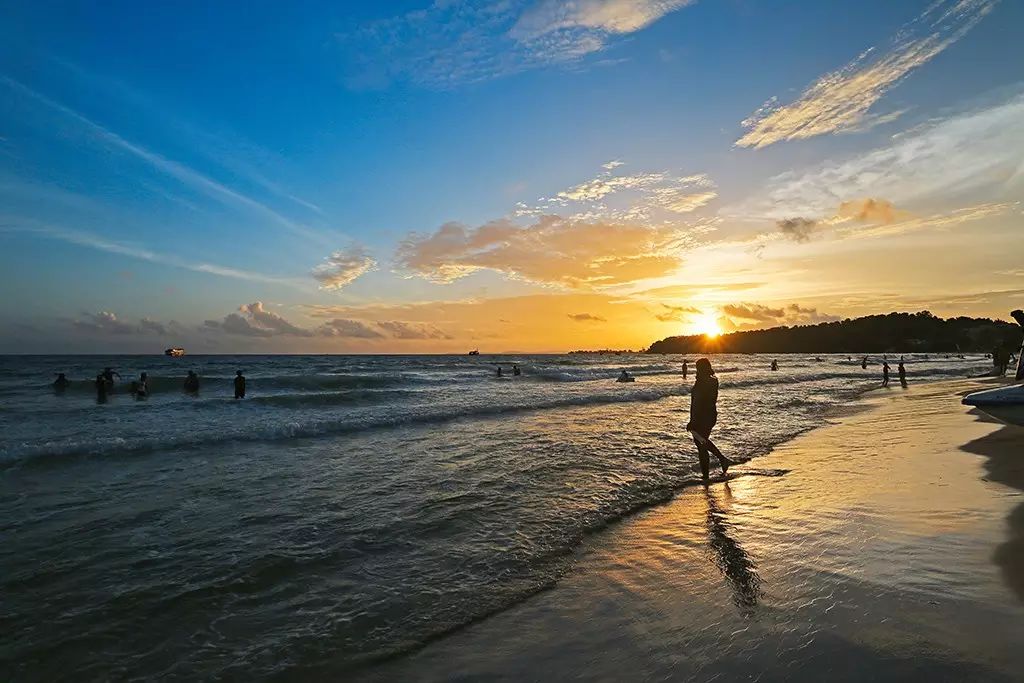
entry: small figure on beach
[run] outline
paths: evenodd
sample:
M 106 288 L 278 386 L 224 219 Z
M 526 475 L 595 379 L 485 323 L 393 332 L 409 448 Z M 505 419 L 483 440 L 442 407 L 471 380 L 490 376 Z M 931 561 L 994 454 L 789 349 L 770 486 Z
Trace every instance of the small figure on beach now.
M 907 389 L 906 372 L 902 358 L 902 356 L 897 368 L 898 372 L 898 377 L 902 387 Z
M 866 370 L 868 361 L 868 356 L 864 356 L 862 359 L 861 364 L 861 368 Z
M 119 381 L 122 377 L 115 371 L 111 367 L 106 367 L 101 374 L 105 381 L 107 385 L 108 390 L 114 387 L 114 376 L 116 375 Z
M 777 360 L 773 359 L 773 360 L 770 367 L 772 372 L 773 371 L 777 371 L 778 369 L 778 365 Z
M 882 386 L 886 388 L 889 384 L 890 376 L 890 367 L 887 361 L 883 361 L 883 381 Z
M 635 378 L 626 371 L 628 370 L 623 369 L 618 377 L 616 381 L 619 382 L 634 382 Z
M 145 399 L 148 395 L 148 376 L 146 372 L 141 372 L 138 382 L 133 382 L 133 393 L 136 399 Z
M 107 401 L 108 389 L 108 384 L 104 373 L 98 373 L 95 379 L 95 385 L 97 393 L 97 403 L 104 403 Z
M 496 377 L 500 378 L 503 377 L 503 372 L 501 366 L 499 365 L 496 370 Z
M 724 475 L 734 462 L 725 457 L 710 439 L 710 434 L 717 421 L 717 403 L 719 383 L 711 364 L 707 358 L 701 358 L 695 363 L 696 375 L 695 382 L 691 390 L 690 420 L 685 429 L 691 434 L 697 448 L 703 481 L 707 482 L 709 478 L 709 452 L 714 453 L 718 460 Z
M 686 379 L 688 375 L 688 363 L 687 359 L 684 359 L 682 365 L 682 375 L 683 379 Z
M 63 393 L 67 388 L 70 384 L 70 382 L 66 377 L 65 373 L 62 372 L 57 374 L 57 378 L 52 385 L 55 391 L 59 393 Z
M 199 390 L 199 379 L 195 371 L 189 370 L 183 386 L 184 392 L 192 394 L 197 394 Z
M 246 380 L 241 370 L 237 370 L 234 382 L 234 399 L 244 399 L 246 391 Z
M 519 376 L 521 375 L 521 371 L 518 365 L 514 364 L 512 367 L 513 372 L 513 376 Z

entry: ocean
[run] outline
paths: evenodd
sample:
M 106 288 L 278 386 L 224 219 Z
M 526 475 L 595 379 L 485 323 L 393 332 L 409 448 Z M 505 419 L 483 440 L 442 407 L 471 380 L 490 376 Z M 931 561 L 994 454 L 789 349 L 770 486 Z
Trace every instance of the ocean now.
M 680 377 L 682 356 L 481 356 L 0 356 L 0 627 L 0 667 L 13 681 L 108 678 L 297 678 L 353 674 L 404 654 L 550 588 L 573 567 L 575 547 L 607 526 L 700 481 L 695 449 L 685 433 L 691 380 Z M 862 371 L 859 356 L 778 356 L 780 371 L 770 372 L 771 355 L 712 355 L 721 386 L 716 442 L 729 457 L 747 461 L 826 420 L 830 410 L 881 384 L 879 358 Z M 991 363 L 978 355 L 963 359 L 907 354 L 910 392 L 918 382 L 983 375 Z M 98 404 L 91 378 L 108 365 L 124 378 L 106 402 Z M 126 384 L 145 370 L 151 380 L 148 400 L 133 400 Z M 189 368 L 201 375 L 201 391 L 194 397 L 180 390 Z M 249 386 L 245 400 L 232 399 L 232 377 L 243 369 Z M 60 395 L 49 386 L 57 372 L 66 372 L 73 384 Z M 634 384 L 614 381 L 623 367 L 636 377 Z M 509 377 L 514 362 L 524 374 Z

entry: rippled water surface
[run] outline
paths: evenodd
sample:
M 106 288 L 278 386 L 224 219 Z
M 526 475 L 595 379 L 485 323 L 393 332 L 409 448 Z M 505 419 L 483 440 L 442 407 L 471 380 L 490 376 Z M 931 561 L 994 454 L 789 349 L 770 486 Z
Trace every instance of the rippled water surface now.
M 0 587 L 2 591 L 0 660 L 21 679 L 174 675 L 185 677 L 294 675 L 305 671 L 341 671 L 400 654 L 524 599 L 563 576 L 571 551 L 589 534 L 695 480 L 693 445 L 681 435 L 688 407 L 688 383 L 680 377 L 681 356 L 374 357 L 0 357 Z M 717 442 L 727 454 L 746 459 L 822 422 L 827 410 L 880 383 L 876 360 L 865 370 L 845 356 L 780 357 L 780 372 L 769 372 L 769 356 L 721 356 L 712 358 L 722 384 Z M 985 360 L 907 357 L 910 382 L 975 375 L 987 370 Z M 97 403 L 90 377 L 109 364 L 127 379 L 148 371 L 152 396 L 137 402 L 120 386 L 105 404 Z M 203 385 L 197 398 L 179 391 L 186 369 L 198 370 Z M 237 368 L 248 376 L 247 399 L 231 399 L 231 378 Z M 47 385 L 60 370 L 75 382 L 59 395 Z M 513 362 L 522 366 L 522 377 L 494 377 L 495 362 L 509 371 Z M 613 381 L 624 366 L 638 378 L 632 385 Z

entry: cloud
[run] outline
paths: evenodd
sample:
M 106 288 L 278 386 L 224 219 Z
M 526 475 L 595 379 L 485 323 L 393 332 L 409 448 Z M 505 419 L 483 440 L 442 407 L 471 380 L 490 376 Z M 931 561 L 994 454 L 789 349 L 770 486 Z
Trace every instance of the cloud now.
M 337 36 L 338 44 L 347 59 L 347 81 L 352 88 L 383 87 L 396 80 L 432 88 L 444 89 L 548 66 L 579 63 L 585 57 L 603 51 L 616 37 L 639 31 L 671 12 L 690 4 L 692 0 L 522 0 L 505 0 L 491 3 L 441 0 L 426 8 L 383 20 L 368 22 Z
M 839 320 L 838 316 L 820 313 L 816 308 L 807 308 L 795 303 L 776 308 L 753 303 L 724 304 L 720 309 L 722 316 L 718 321 L 722 329 L 729 331 L 786 325 L 786 326 L 814 324 Z
M 625 162 L 618 160 L 612 160 L 601 165 L 603 170 L 611 171 L 625 164 Z
M 102 251 L 192 271 L 248 281 L 283 285 L 304 289 L 308 289 L 305 284 L 295 279 L 280 277 L 213 264 L 200 262 L 190 262 L 175 256 L 153 251 L 145 247 L 120 242 L 82 231 L 72 230 L 15 217 L 3 217 L 12 222 L 0 225 L 0 231 L 22 232 Z
M 433 325 L 428 323 L 424 323 L 400 321 L 380 321 L 375 324 L 390 334 L 391 337 L 397 339 L 452 339 L 449 335 L 444 332 Z
M 899 211 L 888 200 L 867 198 L 867 199 L 842 202 L 838 208 L 837 215 L 839 219 L 851 220 L 870 223 L 889 224 L 910 216 L 907 212 Z
M 72 320 L 71 325 L 75 328 L 89 333 L 111 335 L 137 335 L 152 336 L 157 335 L 162 336 L 168 334 L 168 326 L 144 316 L 137 324 L 119 319 L 115 313 L 108 311 L 102 311 L 97 313 L 83 313 L 81 319 Z
M 606 318 L 588 313 L 576 313 L 574 314 L 567 314 L 569 318 L 577 322 L 607 322 Z
M 965 207 L 946 213 L 939 213 L 921 217 L 904 217 L 891 223 L 877 221 L 874 227 L 862 228 L 847 228 L 841 232 L 841 236 L 853 238 L 866 238 L 898 235 L 925 229 L 948 228 L 970 222 L 1007 214 L 1019 210 L 1020 202 L 1005 202 L 1003 203 L 989 203 Z
M 310 337 L 314 335 L 313 331 L 293 325 L 281 316 L 265 309 L 264 305 L 260 300 L 249 304 L 244 304 L 239 307 L 238 312 L 228 314 L 223 320 L 205 320 L 204 325 L 208 328 L 219 329 L 229 334 L 241 336 L 260 337 L 285 336 Z
M 674 306 L 666 304 L 661 304 L 663 312 L 655 314 L 655 318 L 662 322 L 679 322 L 683 320 L 688 316 L 703 313 L 699 309 L 687 306 Z
M 769 180 L 764 190 L 742 204 L 725 212 L 739 217 L 781 219 L 793 216 L 830 216 L 838 205 L 855 197 L 883 197 L 900 207 L 923 201 L 952 201 L 985 188 L 996 198 L 1017 198 L 1024 183 L 1024 164 L 1019 150 L 1024 149 L 1024 96 L 1017 92 L 996 103 L 982 106 L 929 123 L 896 137 L 888 145 L 838 161 L 829 161 L 805 171 L 784 173 Z
M 325 263 L 318 265 L 312 270 L 312 275 L 320 284 L 320 289 L 331 290 L 340 290 L 376 266 L 376 261 L 368 255 L 362 247 L 355 246 L 348 249 L 333 252 L 329 257 L 325 258 Z
M 670 226 L 651 227 L 634 224 L 577 221 L 556 216 L 543 216 L 530 225 L 522 226 L 502 218 L 472 229 L 458 223 L 447 223 L 430 235 L 412 234 L 400 243 L 395 260 L 399 267 L 435 282 L 450 282 L 478 270 L 487 269 L 534 282 L 581 288 L 621 284 L 670 274 L 680 266 L 680 250 L 689 237 L 689 233 Z
M 846 66 L 824 76 L 807 88 L 796 102 L 780 106 L 775 97 L 742 123 L 749 130 L 736 142 L 736 146 L 760 148 L 782 141 L 808 138 L 824 134 L 862 129 L 868 121 L 868 110 L 913 71 L 927 63 L 959 39 L 992 10 L 998 0 L 937 0 L 921 15 L 900 30 L 886 50 L 868 49 Z M 890 112 L 873 120 L 875 125 L 894 118 Z
M 129 141 L 72 109 L 36 91 L 9 77 L 0 74 L 0 82 L 76 123 L 94 139 L 109 148 L 128 153 L 157 170 L 164 173 L 220 202 L 246 208 L 299 235 L 317 241 L 323 241 L 323 237 L 305 226 L 289 218 L 260 202 L 204 175 L 183 164 L 167 158 L 138 144 Z
M 325 323 L 319 327 L 317 333 L 322 336 L 333 337 L 368 339 L 382 339 L 384 335 L 369 324 L 363 321 L 351 319 L 339 319 L 337 318 Z
M 777 220 L 776 224 L 780 231 L 788 238 L 797 242 L 805 242 L 809 240 L 811 235 L 819 225 L 817 220 L 800 217 Z

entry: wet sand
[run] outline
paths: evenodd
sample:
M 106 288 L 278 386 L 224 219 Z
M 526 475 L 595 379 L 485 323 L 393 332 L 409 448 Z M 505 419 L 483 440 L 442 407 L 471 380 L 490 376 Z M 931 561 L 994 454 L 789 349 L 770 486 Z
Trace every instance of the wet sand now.
M 593 536 L 577 551 L 573 569 L 552 589 L 404 657 L 360 672 L 366 680 L 506 679 L 655 680 L 1021 680 L 1024 663 L 1024 428 L 1003 425 L 959 404 L 959 394 L 978 384 L 963 380 L 873 392 L 865 399 L 866 409 L 837 417 L 835 423 L 804 435 L 741 467 L 732 481 L 683 491 L 672 500 Z M 684 457 L 696 457 L 683 441 Z

